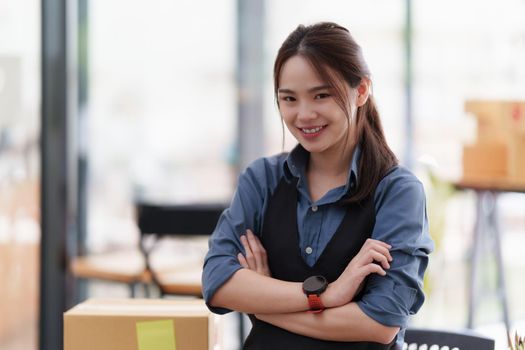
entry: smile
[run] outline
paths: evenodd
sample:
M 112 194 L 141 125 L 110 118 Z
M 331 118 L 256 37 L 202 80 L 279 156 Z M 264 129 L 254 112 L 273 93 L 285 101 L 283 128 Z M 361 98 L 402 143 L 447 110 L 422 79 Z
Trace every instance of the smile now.
M 306 134 L 314 134 L 319 132 L 326 126 L 317 126 L 319 127 L 311 128 L 300 128 L 301 131 Z
M 325 129 L 327 125 L 323 125 L 321 126 L 305 128 L 299 128 L 300 131 L 301 129 L 304 138 L 314 138 L 321 134 L 324 129 Z

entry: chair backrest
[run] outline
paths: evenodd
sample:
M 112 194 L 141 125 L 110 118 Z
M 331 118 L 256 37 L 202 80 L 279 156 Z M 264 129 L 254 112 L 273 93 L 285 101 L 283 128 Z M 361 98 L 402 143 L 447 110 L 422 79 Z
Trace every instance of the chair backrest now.
M 136 203 L 137 215 L 137 222 L 141 235 L 149 234 L 153 234 L 161 236 L 174 235 L 210 235 L 214 229 L 222 212 L 227 208 L 226 204 L 202 204 L 180 205 L 164 205 L 144 203 Z
M 160 277 L 151 264 L 151 254 L 159 241 L 159 237 L 173 236 L 177 235 L 181 236 L 196 235 L 210 235 L 216 226 L 220 216 L 227 206 L 224 204 L 202 204 L 180 205 L 170 205 L 154 204 L 142 202 L 136 202 L 135 206 L 136 210 L 136 220 L 140 233 L 139 246 L 140 250 L 144 257 L 145 267 L 151 274 L 152 281 L 159 289 L 161 296 L 168 294 L 174 294 L 173 289 L 168 290 L 168 287 L 161 281 Z M 187 285 L 182 293 L 180 289 L 176 294 L 195 295 L 194 288 L 186 289 Z
M 428 329 L 420 329 L 408 328 L 405 333 L 405 342 L 409 345 L 408 349 L 411 349 L 411 344 L 417 344 L 417 347 L 412 347 L 419 350 L 419 346 L 426 344 L 428 350 L 433 345 L 439 346 L 439 350 L 446 345 L 451 350 L 455 348 L 462 350 L 494 350 L 495 346 L 495 343 L 493 339 L 487 338 L 471 331 L 457 332 L 432 330 Z

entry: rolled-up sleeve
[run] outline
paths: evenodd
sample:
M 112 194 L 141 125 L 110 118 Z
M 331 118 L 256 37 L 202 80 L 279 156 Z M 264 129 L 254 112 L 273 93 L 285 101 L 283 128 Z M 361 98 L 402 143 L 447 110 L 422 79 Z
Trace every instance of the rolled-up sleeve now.
M 421 182 L 407 171 L 395 171 L 392 176 L 387 177 L 378 185 L 375 196 L 376 219 L 372 238 L 383 241 L 391 245 L 391 254 L 393 258 L 390 268 L 386 270 L 386 277 L 375 274 L 369 276 L 362 297 L 357 303 L 363 312 L 376 321 L 384 325 L 405 328 L 408 322 L 409 316 L 416 313 L 424 302 L 423 279 L 428 262 L 428 255 L 433 249 L 433 242 L 429 235 L 424 190 Z
M 238 270 L 242 268 L 237 258 L 238 252 L 245 252 L 240 241 L 240 236 L 250 228 L 256 235 L 260 229 L 266 198 L 267 186 L 269 182 L 267 169 L 267 159 L 262 158 L 252 163 L 239 177 L 238 185 L 229 208 L 224 211 L 219 220 L 216 227 L 209 240 L 209 250 L 204 261 L 202 280 L 203 297 L 212 312 L 222 314 L 232 311 L 228 309 L 212 307 L 209 303 L 216 291 Z

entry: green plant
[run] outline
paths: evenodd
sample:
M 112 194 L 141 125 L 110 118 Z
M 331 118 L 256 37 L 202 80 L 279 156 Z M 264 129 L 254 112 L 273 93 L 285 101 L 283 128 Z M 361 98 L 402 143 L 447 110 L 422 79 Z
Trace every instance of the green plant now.
M 512 343 L 512 341 L 509 335 L 509 349 L 512 350 L 525 350 L 525 338 L 518 336 L 518 334 L 516 331 L 514 339 L 514 343 Z
M 425 174 L 428 183 L 427 202 L 427 212 L 429 224 L 429 230 L 435 245 L 435 249 L 434 254 L 438 253 L 441 249 L 443 239 L 445 234 L 446 224 L 446 212 L 449 201 L 457 192 L 456 188 L 454 187 L 453 183 L 441 177 L 437 173 L 437 165 L 434 159 L 427 156 L 419 159 L 420 164 Z M 430 294 L 433 288 L 430 274 L 425 274 L 424 281 L 424 290 L 426 294 Z

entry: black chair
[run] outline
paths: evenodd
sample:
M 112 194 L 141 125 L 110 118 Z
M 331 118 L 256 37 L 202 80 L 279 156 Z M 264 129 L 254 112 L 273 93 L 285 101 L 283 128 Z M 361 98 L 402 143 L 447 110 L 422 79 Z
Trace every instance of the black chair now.
M 142 234 L 171 235 L 207 235 L 211 234 L 216 225 L 221 214 L 226 208 L 226 204 L 200 204 L 168 205 L 154 204 L 142 202 L 136 203 L 138 226 Z
M 492 339 L 484 337 L 471 331 L 456 332 L 425 329 L 421 329 L 407 328 L 405 335 L 405 341 L 406 345 L 417 344 L 418 350 L 421 345 L 426 344 L 428 350 L 433 345 L 438 345 L 440 349 L 445 346 L 452 350 L 452 349 L 457 348 L 460 350 L 494 350 L 495 346 L 495 341 Z
M 157 271 L 151 262 L 151 254 L 160 238 L 170 236 L 209 236 L 213 231 L 221 214 L 226 208 L 226 204 L 204 204 L 166 205 L 136 202 L 136 217 L 137 223 L 140 233 L 140 249 L 144 257 L 146 268 L 151 274 L 152 280 L 160 292 L 161 296 L 169 294 L 201 296 L 200 278 L 195 282 L 190 283 L 167 277 L 167 274 Z M 193 270 L 200 275 L 202 266 L 192 266 Z

